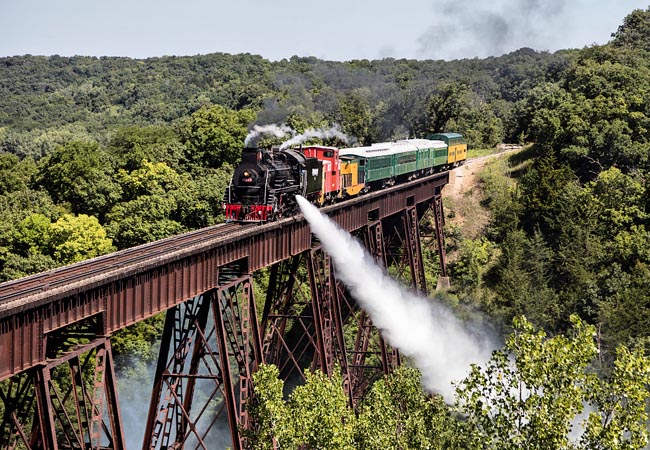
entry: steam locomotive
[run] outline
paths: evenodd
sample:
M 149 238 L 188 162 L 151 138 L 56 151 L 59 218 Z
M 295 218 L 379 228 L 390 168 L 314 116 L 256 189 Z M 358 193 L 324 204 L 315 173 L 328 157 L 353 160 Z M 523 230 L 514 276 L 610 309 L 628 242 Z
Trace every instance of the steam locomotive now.
M 462 135 L 455 133 L 432 134 L 428 139 L 412 139 L 373 144 L 365 147 L 339 148 L 323 146 L 308 146 L 297 149 L 275 150 L 248 148 L 243 149 L 241 163 L 235 170 L 231 181 L 224 195 L 225 221 L 248 222 L 266 222 L 295 214 L 298 209 L 295 196 L 299 194 L 318 206 L 361 194 L 371 190 L 376 190 L 462 164 L 467 159 L 467 145 Z

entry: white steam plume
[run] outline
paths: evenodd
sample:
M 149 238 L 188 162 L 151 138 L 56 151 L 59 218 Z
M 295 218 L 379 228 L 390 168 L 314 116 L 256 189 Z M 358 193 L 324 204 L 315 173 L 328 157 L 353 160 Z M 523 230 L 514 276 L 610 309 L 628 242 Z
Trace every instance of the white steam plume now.
M 462 380 L 467 374 L 471 363 L 482 364 L 488 360 L 495 345 L 487 333 L 472 332 L 444 305 L 413 293 L 388 276 L 363 247 L 360 242 L 343 230 L 302 197 L 296 196 L 298 203 L 314 234 L 318 237 L 324 249 L 332 258 L 338 280 L 344 283 L 390 344 L 412 359 L 423 375 L 423 384 L 428 391 L 441 393 L 447 402 L 454 402 L 453 382 Z
M 320 138 L 322 139 L 337 138 L 346 143 L 350 143 L 350 138 L 342 132 L 338 126 L 334 125 L 331 129 L 315 129 L 311 128 L 304 131 L 304 133 L 296 135 L 287 141 L 281 144 L 280 150 L 303 143 L 304 142 L 311 138 Z
M 262 135 L 270 134 L 279 137 L 283 137 L 287 135 L 294 135 L 296 134 L 295 130 L 284 124 L 279 125 L 271 124 L 266 125 L 254 125 L 245 139 L 244 143 L 245 147 L 256 146 L 259 140 Z

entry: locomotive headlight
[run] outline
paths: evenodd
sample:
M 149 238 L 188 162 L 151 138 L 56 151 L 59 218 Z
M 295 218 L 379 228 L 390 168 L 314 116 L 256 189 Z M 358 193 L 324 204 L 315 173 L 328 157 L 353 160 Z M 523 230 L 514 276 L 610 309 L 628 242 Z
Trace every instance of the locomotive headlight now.
M 240 179 L 241 183 L 245 184 L 249 184 L 254 183 L 254 179 L 253 176 L 254 172 L 251 172 L 247 170 L 243 171 Z

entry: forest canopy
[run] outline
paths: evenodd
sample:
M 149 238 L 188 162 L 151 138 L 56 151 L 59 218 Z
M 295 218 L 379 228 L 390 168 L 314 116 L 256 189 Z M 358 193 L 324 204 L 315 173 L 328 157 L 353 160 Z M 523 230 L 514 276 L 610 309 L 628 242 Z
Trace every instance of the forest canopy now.
M 389 385 L 401 379 L 412 401 L 403 408 L 418 414 L 388 418 L 406 430 L 394 439 L 408 449 L 429 439 L 416 431 L 424 423 L 439 431 L 447 447 L 476 445 L 441 431 L 446 427 L 473 427 L 489 442 L 531 442 L 530 429 L 513 429 L 512 417 L 529 419 L 538 434 L 547 431 L 555 446 L 542 439 L 529 448 L 565 448 L 569 421 L 563 411 L 578 409 L 582 401 L 593 401 L 617 412 L 622 424 L 595 416 L 579 448 L 630 448 L 647 441 L 647 428 L 639 425 L 647 401 L 648 357 L 650 334 L 650 9 L 631 11 L 607 44 L 550 53 L 524 48 L 499 57 L 447 61 L 391 59 L 336 62 L 296 56 L 273 63 L 255 55 L 215 54 L 138 59 L 107 57 L 16 56 L 0 60 L 0 282 L 222 222 L 221 199 L 248 132 L 254 124 L 285 124 L 296 130 L 336 125 L 360 144 L 424 136 L 433 132 L 460 132 L 473 148 L 490 148 L 501 142 L 526 144 L 526 150 L 509 158 L 506 177 L 483 175 L 481 206 L 490 210 L 490 220 L 478 237 L 463 236 L 462 230 L 446 229 L 452 289 L 442 299 L 459 310 L 480 311 L 511 337 L 509 350 L 522 358 L 519 372 L 509 372 L 506 353 L 495 354 L 486 373 L 476 366 L 459 393 L 467 420 L 457 422 L 441 402 L 430 403 L 416 391 L 417 375 L 404 371 L 377 384 L 367 402 L 381 409 L 391 400 Z M 294 432 L 281 437 L 292 445 L 306 441 L 290 412 L 308 413 L 316 391 L 325 389 L 336 408 L 343 402 L 338 391 L 318 374 L 285 405 L 272 368 L 258 375 L 274 396 L 259 408 L 278 406 L 279 418 L 266 424 L 265 433 L 280 422 Z M 564 378 L 557 381 L 576 395 L 539 396 L 546 422 L 532 423 L 530 407 L 506 395 L 510 382 L 545 383 L 540 369 Z M 348 410 L 326 420 L 347 446 L 356 439 L 371 443 L 380 422 L 368 408 L 354 419 Z M 497 422 L 476 395 L 493 389 L 498 392 L 503 414 Z M 562 348 L 574 349 L 572 368 L 563 363 Z M 625 397 L 634 407 L 635 417 L 624 415 Z M 507 375 L 495 382 L 494 372 Z M 436 256 L 427 255 L 429 268 Z M 608 376 L 594 379 L 593 371 Z M 528 354 L 539 359 L 532 365 Z

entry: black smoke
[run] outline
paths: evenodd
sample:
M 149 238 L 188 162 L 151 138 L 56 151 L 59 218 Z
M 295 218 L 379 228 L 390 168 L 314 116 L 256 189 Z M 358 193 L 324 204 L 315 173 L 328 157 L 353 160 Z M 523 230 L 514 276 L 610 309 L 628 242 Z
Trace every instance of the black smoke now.
M 572 4 L 566 0 L 496 0 L 488 2 L 477 2 L 473 0 L 445 0 L 442 4 L 438 1 L 433 10 L 433 23 L 423 35 L 418 39 L 420 47 L 419 52 L 422 57 L 447 60 L 474 57 L 482 58 L 501 55 L 523 47 L 530 47 L 540 51 L 548 50 L 552 47 L 563 48 L 562 40 L 573 27 L 585 26 L 578 23 L 570 23 L 578 2 Z

